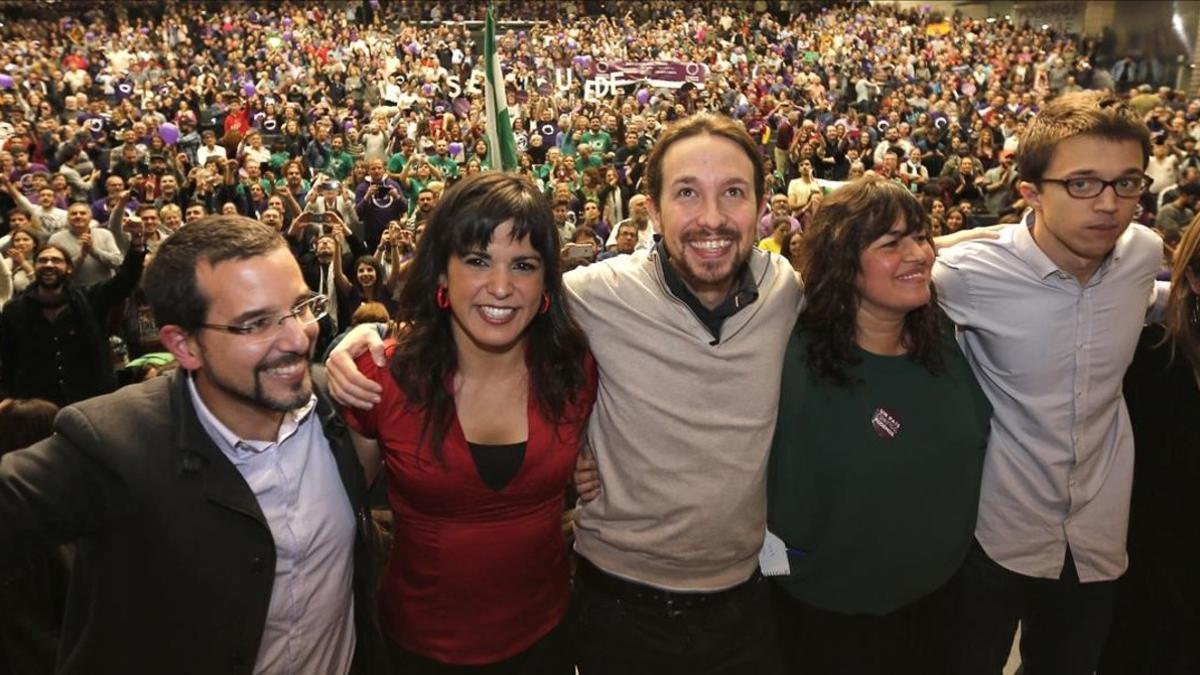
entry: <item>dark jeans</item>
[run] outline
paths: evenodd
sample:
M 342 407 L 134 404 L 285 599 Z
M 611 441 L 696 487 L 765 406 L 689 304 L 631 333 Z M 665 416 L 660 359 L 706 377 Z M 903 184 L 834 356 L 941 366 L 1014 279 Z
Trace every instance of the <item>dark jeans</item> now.
M 811 673 L 816 675 L 946 675 L 949 671 L 949 657 L 952 652 L 957 609 L 956 580 L 952 580 L 933 592 L 887 614 L 879 615 L 847 614 L 821 609 L 802 602 L 777 589 L 776 606 L 779 613 L 780 636 L 789 673 Z
M 450 665 L 421 656 L 408 651 L 388 640 L 392 673 L 399 675 L 574 675 L 574 656 L 571 646 L 568 622 L 564 620 L 548 634 L 521 653 L 497 663 L 477 666 Z
M 1113 614 L 1116 581 L 1080 583 L 1069 550 L 1059 579 L 1045 579 L 1026 576 L 1009 570 L 991 560 L 976 541 L 960 574 L 961 627 L 960 650 L 956 660 L 956 672 L 962 675 L 1000 675 L 1008 658 L 1017 624 L 1021 623 L 1020 653 L 1024 675 L 1089 675 L 1096 670 Z
M 674 593 L 619 579 L 598 569 L 580 557 L 573 590 L 574 634 L 577 644 L 580 675 L 773 675 L 782 671 L 769 582 L 756 573 L 749 581 L 730 589 L 711 593 Z

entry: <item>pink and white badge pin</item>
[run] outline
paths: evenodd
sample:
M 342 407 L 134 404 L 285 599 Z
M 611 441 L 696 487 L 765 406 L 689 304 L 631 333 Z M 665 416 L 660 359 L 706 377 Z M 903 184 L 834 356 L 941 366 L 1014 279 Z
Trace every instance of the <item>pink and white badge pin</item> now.
M 875 410 L 871 419 L 871 425 L 873 430 L 878 437 L 886 439 L 891 439 L 896 437 L 899 433 L 901 429 L 901 424 L 898 417 L 895 413 L 884 408 L 880 407 Z

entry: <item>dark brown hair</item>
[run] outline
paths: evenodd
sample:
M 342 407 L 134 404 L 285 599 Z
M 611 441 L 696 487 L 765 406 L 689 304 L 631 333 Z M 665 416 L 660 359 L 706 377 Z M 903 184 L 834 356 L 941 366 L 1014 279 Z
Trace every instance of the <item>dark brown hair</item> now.
M 663 186 L 662 165 L 666 151 L 676 142 L 695 136 L 707 134 L 727 139 L 737 144 L 751 161 L 754 169 L 754 184 L 756 204 L 761 204 L 764 198 L 765 186 L 765 173 L 763 160 L 756 144 L 742 125 L 727 117 L 706 112 L 701 112 L 679 120 L 669 125 L 654 145 L 647 160 L 645 172 L 646 193 L 658 203 L 661 199 L 661 191 Z
M 1141 144 L 1144 168 L 1152 151 L 1149 130 L 1134 110 L 1117 99 L 1094 91 L 1083 91 L 1063 95 L 1051 101 L 1040 110 L 1026 129 L 1020 140 L 1017 164 L 1021 180 L 1036 183 L 1042 180 L 1059 144 L 1076 136 L 1091 136 L 1114 141 L 1134 140 Z
M 0 456 L 12 451 L 25 448 L 52 435 L 52 422 L 59 409 L 54 403 L 39 399 L 5 399 L 0 402 Z
M 1175 256 L 1171 277 L 1171 287 L 1165 314 L 1165 334 L 1163 342 L 1170 344 L 1172 360 L 1181 353 L 1193 368 L 1200 368 L 1200 302 L 1200 296 L 1194 292 L 1187 276 L 1189 271 L 1194 278 L 1200 280 L 1200 216 L 1192 221 L 1175 250 Z
M 142 285 L 158 326 L 177 325 L 189 333 L 194 332 L 205 322 L 209 301 L 201 292 L 197 284 L 196 269 L 201 260 L 212 266 L 227 260 L 240 260 L 267 254 L 287 245 L 279 232 L 255 220 L 240 215 L 214 215 L 203 217 L 180 229 L 162 243 L 143 276 Z
M 929 232 L 929 219 L 917 199 L 899 183 L 869 176 L 840 187 L 824 200 L 804 238 L 805 244 L 801 275 L 805 283 L 806 303 L 798 321 L 798 327 L 810 336 L 806 356 L 810 370 L 815 376 L 841 386 L 855 384 L 845 370 L 861 360 L 855 355 L 857 315 L 860 300 L 855 280 L 861 272 L 861 255 L 871 243 L 888 232 L 898 220 L 903 220 L 907 233 Z M 909 312 L 904 321 L 904 340 L 910 359 L 936 374 L 943 371 L 941 321 L 935 291 L 931 286 L 931 302 L 926 306 Z

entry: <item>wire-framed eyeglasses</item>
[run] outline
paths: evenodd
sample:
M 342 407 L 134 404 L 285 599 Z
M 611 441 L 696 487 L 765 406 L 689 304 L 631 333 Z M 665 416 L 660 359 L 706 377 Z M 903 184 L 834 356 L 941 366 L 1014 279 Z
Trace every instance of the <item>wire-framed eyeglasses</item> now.
M 202 323 L 199 327 L 217 330 L 244 337 L 254 342 L 271 340 L 277 337 L 283 330 L 285 322 L 290 318 L 294 319 L 304 328 L 319 321 L 328 314 L 329 298 L 321 294 L 313 294 L 295 305 L 287 311 L 279 315 L 258 317 L 238 324 L 224 324 Z

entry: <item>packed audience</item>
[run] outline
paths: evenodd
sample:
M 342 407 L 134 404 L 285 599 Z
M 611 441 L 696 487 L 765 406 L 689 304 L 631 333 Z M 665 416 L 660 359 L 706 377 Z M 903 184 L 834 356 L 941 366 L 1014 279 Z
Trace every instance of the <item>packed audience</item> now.
M 168 3 L 158 7 L 99 5 L 52 18 L 7 17 L 0 34 L 0 395 L 66 406 L 176 368 L 160 337 L 140 277 L 159 246 L 186 225 L 213 213 L 245 215 L 283 234 L 310 290 L 329 298 L 315 352 L 318 357 L 349 327 L 396 317 L 414 253 L 444 192 L 467 176 L 500 169 L 487 133 L 482 46 L 483 2 L 354 2 L 350 3 Z M 731 117 L 748 131 L 764 161 L 767 209 L 758 217 L 758 246 L 802 269 L 807 236 L 831 192 L 863 178 L 908 193 L 929 218 L 934 236 L 1026 218 L 1016 159 L 1023 131 L 1049 100 L 1066 93 L 1099 88 L 1126 100 L 1152 131 L 1149 179 L 1133 218 L 1162 234 L 1164 271 L 1200 205 L 1200 100 L 1155 83 L 1119 81 L 1099 63 L 1099 43 L 1032 26 L 855 3 L 614 2 L 500 3 L 498 46 L 520 173 L 550 199 L 563 271 L 654 248 L 657 232 L 647 207 L 647 159 L 667 125 L 704 110 Z M 602 74 L 644 62 L 666 64 L 655 78 L 633 76 L 611 85 Z

